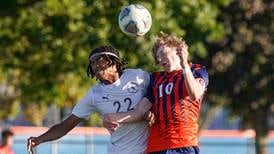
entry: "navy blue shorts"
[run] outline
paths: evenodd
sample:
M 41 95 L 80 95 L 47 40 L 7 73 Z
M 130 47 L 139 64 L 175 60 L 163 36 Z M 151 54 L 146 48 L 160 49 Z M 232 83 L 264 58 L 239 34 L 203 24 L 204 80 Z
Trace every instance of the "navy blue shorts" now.
M 199 148 L 195 146 L 191 146 L 193 147 L 186 147 L 171 149 L 160 151 L 147 153 L 150 154 L 199 154 Z

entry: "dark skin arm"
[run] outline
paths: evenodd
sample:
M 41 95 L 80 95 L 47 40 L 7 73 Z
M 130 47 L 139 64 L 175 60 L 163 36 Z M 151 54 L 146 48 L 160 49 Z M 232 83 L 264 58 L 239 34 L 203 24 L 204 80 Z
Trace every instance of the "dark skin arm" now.
M 71 115 L 63 121 L 58 124 L 55 125 L 50 128 L 49 130 L 37 137 L 32 137 L 28 138 L 28 142 L 27 146 L 29 153 L 29 154 L 33 154 L 33 150 L 32 149 L 36 146 L 42 143 L 49 141 L 55 140 L 60 138 L 67 134 L 70 130 L 72 130 L 75 126 L 81 122 L 81 118 L 78 118 L 78 117 L 74 115 Z
M 144 115 L 146 115 L 145 119 L 149 120 L 149 124 L 150 126 L 153 122 L 154 124 L 154 114 L 153 114 L 150 112 L 149 111 L 152 106 L 152 105 L 148 99 L 144 97 L 137 105 L 135 109 L 131 111 L 125 112 L 115 113 L 111 113 L 103 115 L 103 119 L 104 123 L 108 123 L 109 124 L 108 126 L 104 125 L 108 130 L 112 132 L 116 130 L 119 126 L 119 123 L 127 123 L 136 122 L 144 119 Z

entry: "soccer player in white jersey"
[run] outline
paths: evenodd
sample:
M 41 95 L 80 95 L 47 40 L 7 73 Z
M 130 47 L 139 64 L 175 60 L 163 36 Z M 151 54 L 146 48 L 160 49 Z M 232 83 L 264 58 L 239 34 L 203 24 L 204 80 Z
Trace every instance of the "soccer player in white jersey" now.
M 37 137 L 30 137 L 28 140 L 28 151 L 32 154 L 32 148 L 44 142 L 55 140 L 65 135 L 82 121 L 80 120 L 87 117 L 95 110 L 99 111 L 102 115 L 108 113 L 126 112 L 133 109 L 145 94 L 149 81 L 149 74 L 141 69 L 122 69 L 124 63 L 120 58 L 117 50 L 111 46 L 101 46 L 93 50 L 89 57 L 89 63 L 87 71 L 88 76 L 95 77 L 100 81 L 98 84 L 90 88 L 86 95 L 76 105 L 73 110 L 71 115 L 63 121 L 53 126 L 43 134 Z M 148 129 L 146 121 L 140 121 L 140 122 L 124 124 L 120 124 L 118 129 L 114 131 L 111 131 L 111 137 L 108 146 L 108 154 L 141 154 L 145 153 L 147 142 Z M 110 125 L 113 123 L 105 123 L 105 125 Z

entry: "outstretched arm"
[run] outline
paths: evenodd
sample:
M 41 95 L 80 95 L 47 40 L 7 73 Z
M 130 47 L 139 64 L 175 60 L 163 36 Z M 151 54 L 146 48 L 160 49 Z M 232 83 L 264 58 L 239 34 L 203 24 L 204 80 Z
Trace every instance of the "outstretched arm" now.
M 32 137 L 28 138 L 28 143 L 27 147 L 29 152 L 31 153 L 33 147 L 34 147 L 40 144 L 41 143 L 58 139 L 65 135 L 77 125 L 81 120 L 81 119 L 74 115 L 70 115 L 69 117 L 60 123 L 53 126 L 47 131 L 43 134 L 37 137 Z
M 149 111 L 152 106 L 151 102 L 145 97 L 137 104 L 137 105 L 135 109 L 131 111 L 118 113 L 113 113 L 105 114 L 103 117 L 103 121 L 107 123 L 108 122 L 117 123 L 117 125 L 113 125 L 108 128 L 107 129 L 111 131 L 115 131 L 117 128 L 119 123 L 125 123 L 136 122 L 142 120 L 144 115 L 147 111 Z

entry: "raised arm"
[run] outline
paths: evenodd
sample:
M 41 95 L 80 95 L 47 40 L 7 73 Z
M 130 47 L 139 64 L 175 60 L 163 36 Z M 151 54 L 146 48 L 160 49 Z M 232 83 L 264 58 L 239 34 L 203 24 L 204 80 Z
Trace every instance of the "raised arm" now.
M 184 43 L 177 52 L 177 53 L 181 60 L 181 65 L 183 69 L 184 82 L 186 86 L 186 88 L 191 100 L 197 100 L 201 99 L 204 93 L 205 89 L 205 81 L 201 78 L 197 78 L 195 79 L 193 75 L 190 67 L 189 66 L 188 61 L 188 57 L 189 53 L 188 52 L 188 46 Z
M 189 67 L 190 66 L 186 66 L 183 68 L 184 72 L 183 71 L 184 79 L 186 80 L 184 80 L 188 94 L 189 94 L 191 100 L 196 100 L 194 101 L 201 99 L 204 93 L 205 89 L 205 81 L 201 78 L 197 78 L 195 79 Z
M 32 137 L 28 138 L 28 144 L 27 146 L 29 153 L 32 153 L 32 148 L 40 144 L 41 143 L 58 139 L 65 135 L 77 125 L 81 120 L 81 119 L 74 115 L 70 115 L 69 117 L 60 123 L 53 126 L 47 131 L 41 135 L 37 137 Z

